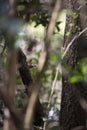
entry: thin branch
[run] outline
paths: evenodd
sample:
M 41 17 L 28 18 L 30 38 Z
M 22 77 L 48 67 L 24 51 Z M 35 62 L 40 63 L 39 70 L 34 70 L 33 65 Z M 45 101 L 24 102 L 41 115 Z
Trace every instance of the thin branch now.
M 47 34 L 47 39 L 52 36 L 54 28 L 56 24 L 58 17 L 60 13 L 61 5 L 61 0 L 56 0 L 54 8 L 52 14 L 50 22 L 48 27 Z
M 73 38 L 66 48 L 62 56 L 62 59 L 65 57 L 71 46 L 75 41 L 76 40 L 85 32 L 87 31 L 87 28 L 84 29 L 77 35 Z
M 7 75 L 7 80 L 6 84 L 7 84 L 5 88 L 3 89 L 6 89 L 7 92 L 6 93 L 8 96 L 9 103 L 12 105 L 15 104 L 15 97 L 16 83 L 16 51 L 14 50 L 12 51 L 10 50 L 7 56 L 8 56 L 8 60 L 7 58 L 8 62 L 7 60 L 8 64 Z M 6 126 L 7 126 L 8 129 L 6 130 L 11 130 L 12 129 L 11 125 L 12 127 L 13 125 L 13 130 L 16 130 L 14 129 L 18 130 L 17 129 L 16 126 L 18 126 L 14 124 L 14 118 L 10 112 L 8 108 L 6 108 L 8 109 L 4 109 L 4 113 L 5 111 L 6 110 L 8 111 L 8 118 L 5 114 L 4 118 L 5 116 L 4 120 L 4 124 L 3 122 L 4 126 L 4 130 L 5 130 Z M 6 105 L 5 107 L 7 107 Z
M 59 63 L 56 69 L 56 72 L 52 85 L 51 93 L 49 98 L 48 109 L 48 111 L 50 107 L 53 94 L 56 83 L 57 79 L 59 73 L 61 73 L 61 65 Z
M 7 77 L 8 75 L 7 79 L 8 77 L 7 84 L 8 84 L 7 86 L 8 92 L 8 96 L 10 100 L 11 98 L 11 102 L 14 103 L 15 101 L 15 97 L 16 83 L 16 67 L 17 59 L 17 55 L 16 50 L 11 51 L 11 49 L 8 53 L 8 68 Z
M 56 0 L 54 9 L 52 15 L 48 28 L 45 39 L 45 49 L 40 58 L 39 65 L 39 71 L 37 75 L 37 77 L 34 84 L 32 84 L 32 86 L 34 85 L 34 90 L 32 94 L 29 102 L 28 105 L 25 117 L 24 126 L 24 127 L 26 130 L 30 130 L 32 120 L 33 114 L 34 109 L 36 101 L 38 94 L 38 93 L 40 86 L 40 82 L 41 78 L 46 66 L 48 61 L 48 57 L 49 53 L 48 50 L 50 46 L 50 37 L 52 36 L 55 26 L 55 25 L 57 21 L 57 19 L 59 15 L 61 3 L 61 0 Z

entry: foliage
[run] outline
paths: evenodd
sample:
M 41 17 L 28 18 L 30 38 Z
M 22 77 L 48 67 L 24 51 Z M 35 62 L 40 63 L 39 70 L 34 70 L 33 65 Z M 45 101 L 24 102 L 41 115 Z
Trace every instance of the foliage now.
M 3 0 L 1 0 L 0 7 L 0 19 L 1 17 L 0 24 L 0 31 L 1 29 L 0 36 L 0 51 L 1 57 L 3 54 L 4 65 L 6 72 L 9 67 L 8 65 L 9 59 L 9 52 L 11 52 L 19 47 L 21 48 L 21 43 L 23 42 L 25 43 L 27 47 L 22 51 L 25 51 L 26 55 L 27 58 L 30 58 L 30 53 L 34 52 L 34 57 L 32 57 L 32 61 L 32 63 L 36 65 L 35 67 L 31 68 L 28 66 L 34 81 L 36 80 L 38 71 L 38 60 L 44 48 L 42 45 L 42 41 L 44 44 L 45 35 L 43 34 L 47 33 L 44 31 L 47 31 L 51 16 L 52 10 L 53 9 L 47 8 L 45 9 L 42 5 L 41 0 L 20 0 L 16 2 L 16 15 L 13 19 L 13 17 L 9 18 L 7 14 L 9 10 L 9 4 L 8 0 L 6 0 L 3 4 Z M 87 58 L 84 58 L 77 63 L 77 66 L 75 70 L 72 69 L 72 67 L 64 63 L 61 58 L 61 48 L 63 40 L 63 34 L 61 37 L 60 30 L 61 30 L 60 25 L 64 22 L 60 20 L 56 22 L 54 33 L 50 40 L 51 44 L 50 48 L 48 48 L 49 52 L 49 56 L 48 63 L 46 67 L 47 68 L 42 75 L 41 84 L 40 94 L 41 100 L 45 108 L 45 112 L 46 118 L 47 120 L 49 112 L 48 106 L 52 107 L 52 106 L 56 107 L 57 106 L 58 108 L 58 104 L 60 101 L 58 102 L 58 91 L 62 90 L 58 90 L 59 80 L 61 83 L 61 78 L 62 76 L 59 70 L 58 75 L 57 73 L 58 69 L 57 71 L 58 64 L 61 64 L 69 75 L 70 77 L 69 81 L 73 84 L 76 83 L 81 82 L 87 84 Z M 17 109 L 21 109 L 23 108 L 25 104 L 25 100 L 29 98 L 27 96 L 26 98 L 25 89 L 27 88 L 23 89 L 22 81 L 20 76 L 17 71 L 16 76 L 16 83 L 17 87 L 16 92 L 16 96 L 15 102 Z M 69 25 L 72 30 L 77 30 L 78 32 L 80 31 L 80 27 L 76 24 L 72 22 Z M 73 20 L 77 20 L 79 16 L 80 15 L 76 12 L 72 12 L 71 16 Z M 33 26 L 33 30 L 38 28 L 38 32 L 36 32 L 35 37 L 32 30 L 32 35 L 27 31 L 31 32 L 31 26 Z M 68 37 L 71 36 L 71 30 L 67 30 L 66 34 L 64 34 Z M 40 38 L 41 32 L 39 31 L 43 30 L 42 35 L 43 35 L 41 39 Z M 0 117 L 2 116 L 3 112 L 1 109 L 0 113 Z M 41 45 L 42 47 L 43 48 L 39 49 L 38 45 Z M 27 59 L 26 63 L 24 64 L 28 64 L 28 60 L 31 60 L 31 59 Z M 57 128 L 58 130 L 59 124 L 56 128 L 52 128 L 52 130 Z M 55 123 L 52 116 L 52 123 Z M 35 39 L 36 43 L 31 42 Z M 56 74 L 57 74 L 56 82 L 55 80 Z M 55 81 L 54 88 L 53 86 L 54 80 Z M 20 65 L 16 66 L 20 68 Z M 24 84 L 26 88 L 27 85 Z M 17 44 L 13 44 L 13 42 L 15 43 Z M 48 118 L 48 122 L 49 124 L 49 120 Z M 10 73 L 9 69 L 8 72 Z M 37 50 L 34 49 L 38 48 L 37 49 Z M 0 106 L 0 107 L 4 108 L 1 106 Z M 19 35 L 22 34 L 24 35 Z
M 31 23 L 35 23 L 34 28 L 35 29 L 39 27 L 39 25 L 42 25 L 47 32 L 48 25 L 50 21 L 50 16 L 48 12 L 40 10 L 42 9 L 40 7 L 39 9 L 40 2 L 39 0 L 37 1 L 38 0 L 32 1 L 34 0 L 29 1 L 25 0 L 20 0 L 18 3 L 17 7 L 17 11 L 18 19 L 16 19 L 16 18 L 10 21 L 5 17 L 7 19 L 5 19 L 7 23 L 6 28 L 6 33 L 11 32 L 13 32 L 13 34 L 12 36 L 15 35 L 14 41 L 16 41 L 20 40 L 20 42 L 19 43 L 23 41 L 21 40 L 17 30 L 20 28 L 18 27 L 20 26 L 24 26 L 27 24 L 31 26 Z M 51 37 L 51 44 L 48 63 L 47 68 L 47 70 L 43 72 L 42 79 L 40 93 L 43 105 L 44 105 L 47 111 L 47 116 L 48 114 L 48 109 L 50 94 L 52 91 L 52 84 L 54 80 L 56 73 L 57 70 L 56 69 L 57 65 L 62 62 L 61 57 L 61 48 L 62 44 L 63 36 L 61 37 L 59 33 L 60 33 L 60 26 L 62 22 L 61 20 L 60 20 L 56 22 L 56 24 L 53 37 Z M 72 70 L 71 66 L 66 65 L 62 64 L 63 67 L 69 72 L 70 76 L 70 82 L 73 83 L 82 82 L 87 83 L 87 58 L 80 60 L 75 71 L 73 70 Z M 17 90 L 18 95 L 16 97 L 16 107 L 20 109 L 23 107 L 23 100 L 26 98 L 24 90 L 21 90 L 24 88 L 19 88 L 21 89 Z M 52 106 L 56 106 L 56 104 L 58 108 L 57 100 L 58 100 L 58 89 L 56 89 L 54 88 L 50 107 Z M 26 33 L 24 30 L 24 37 L 22 37 L 22 39 L 27 42 L 27 46 L 29 44 L 30 46 L 31 39 L 35 39 L 36 37 L 30 37 L 30 35 L 28 33 L 26 37 Z M 32 62 L 38 65 L 38 60 L 42 51 L 41 49 L 40 51 L 36 52 L 34 51 L 35 58 L 32 57 Z M 34 81 L 36 79 L 37 71 L 38 73 L 38 68 L 36 67 L 34 68 L 29 68 L 33 77 Z M 22 82 L 20 77 L 21 76 L 17 74 L 17 87 L 22 84 Z M 58 73 L 55 87 L 58 86 L 57 82 L 60 81 L 61 81 L 61 75 L 62 74 Z M 78 17 L 78 14 L 75 12 L 72 13 L 72 17 L 75 21 Z M 77 28 L 77 30 L 80 30 L 80 28 L 72 23 L 70 23 L 70 26 L 74 28 Z M 8 45 L 9 42 L 8 42 L 10 38 L 8 37 L 6 41 L 7 43 L 7 47 L 6 50 L 8 50 L 9 45 L 11 46 L 13 44 L 10 44 Z M 71 33 L 69 30 L 66 34 L 67 38 L 68 37 L 72 34 Z M 40 42 L 39 44 L 41 44 L 42 40 L 38 38 L 39 33 L 37 33 L 37 38 L 41 41 Z M 3 55 L 5 55 L 5 59 L 6 57 L 8 52 L 7 52 Z M 21 28 L 23 29 L 19 31 L 21 33 L 23 32 L 21 31 L 25 28 Z M 29 56 L 31 52 L 28 52 L 30 53 L 26 55 Z M 2 12 L 3 14 L 3 8 L 1 8 Z M 14 33 L 14 31 L 16 29 L 17 29 L 15 32 L 17 33 Z M 5 66 L 7 66 L 7 63 L 5 63 Z M 44 36 L 43 37 L 43 41 L 44 41 Z M 38 8 L 36 11 L 36 7 Z M 54 122 L 53 119 L 52 122 Z M 5 10 L 4 11 L 6 14 Z M 14 25 L 14 30 L 13 28 Z M 36 46 L 32 47 L 33 48 Z M 19 21 L 19 25 L 18 23 Z M 9 27 L 10 25 L 10 29 Z M 44 31 L 43 34 L 44 35 Z M 56 129 L 55 127 L 54 129 Z M 16 22 L 13 22 L 14 21 Z M 39 29 L 40 31 L 40 28 Z M 58 126 L 57 127 L 58 129 Z
M 77 66 L 77 67 L 76 71 L 74 71 L 70 79 L 70 82 L 74 83 L 81 82 L 86 83 L 87 85 L 87 58 L 84 58 L 80 60 Z
M 9 66 L 9 55 L 11 56 L 13 50 L 14 52 L 14 47 L 18 48 L 21 45 L 17 45 L 24 41 L 29 42 L 31 41 L 29 40 L 33 38 L 29 38 L 28 35 L 23 37 L 18 36 L 20 35 L 18 34 L 22 32 L 23 25 L 24 26 L 25 26 L 27 22 L 32 22 L 34 21 L 36 25 L 35 26 L 35 27 L 39 25 L 40 23 L 46 30 L 47 28 L 50 20 L 50 16 L 46 13 L 41 12 L 39 13 L 36 12 L 36 8 L 32 13 L 27 11 L 30 11 L 31 11 L 31 9 L 29 10 L 29 5 L 32 8 L 40 3 L 37 4 L 37 1 L 32 1 L 29 3 L 26 1 L 18 1 L 17 10 L 16 9 L 18 17 L 11 17 L 11 18 L 6 15 L 6 13 L 10 10 L 7 7 L 8 3 L 9 4 L 7 0 L 7 3 L 0 3 L 1 4 L 1 8 L 0 9 L 2 13 L 1 14 L 1 19 L 0 23 L 1 23 L 0 27 L 1 31 L 1 35 L 3 35 L 5 42 L 4 44 L 3 40 L 1 40 L 3 47 L 5 43 L 6 45 L 6 49 L 5 47 L 6 53 L 3 52 L 3 54 L 6 60 L 5 65 L 6 68 L 4 69 L 8 70 L 8 74 L 9 72 L 10 74 L 10 69 L 13 68 Z M 20 76 L 17 72 L 17 78 L 16 85 L 17 83 L 16 97 L 15 102 L 17 109 L 22 109 L 23 107 L 23 102 L 25 98 L 26 100 L 25 92 L 21 89 L 23 89 L 22 86 L 19 90 L 18 88 L 22 83 L 22 81 Z M 42 86 L 43 86 L 47 85 L 46 90 L 48 86 L 51 85 L 53 79 L 55 74 L 55 68 L 52 67 L 56 65 L 55 64 L 50 66 L 49 67 L 49 68 L 44 74 L 42 78 Z M 33 76 L 33 80 L 34 79 L 36 78 L 37 70 L 38 69 L 34 68 L 30 70 Z M 56 53 L 55 55 L 50 57 L 49 62 L 50 64 L 51 58 L 55 63 L 57 60 Z M 59 31 L 59 24 L 62 22 L 57 22 L 56 25 L 56 30 Z M 37 53 L 36 52 L 36 57 L 39 57 L 41 52 L 41 51 Z M 38 64 L 38 60 L 34 58 L 33 61 Z M 6 8 L 7 9 L 3 11 L 4 7 L 3 4 L 5 4 Z M 29 17 L 30 13 L 32 15 Z M 15 43 L 16 43 L 16 45 L 12 44 Z M 10 58 L 12 59 L 13 58 L 14 60 L 14 57 Z M 51 67 L 53 68 L 51 71 Z M 20 67 L 20 65 L 17 66 Z M 14 86 L 13 83 L 12 85 Z M 50 88 L 49 89 L 51 92 Z M 24 35 L 26 35 L 25 33 Z M 38 118 L 40 118 L 39 116 Z M 20 28 L 22 29 L 19 29 Z M 13 74 L 13 71 L 12 72 Z

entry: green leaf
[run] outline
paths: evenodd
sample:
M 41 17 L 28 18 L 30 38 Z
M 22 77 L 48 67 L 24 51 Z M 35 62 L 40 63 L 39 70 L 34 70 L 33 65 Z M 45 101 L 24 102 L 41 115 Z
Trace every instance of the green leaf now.
M 60 59 L 59 55 L 58 55 L 54 53 L 53 52 L 50 56 L 50 60 L 53 61 L 58 61 L 58 59 Z
M 70 36 L 71 34 L 72 33 L 68 31 L 67 33 L 66 31 L 66 36 Z
M 16 100 L 16 106 L 19 108 L 21 108 L 23 104 L 22 105 L 22 100 L 20 96 L 18 96 Z
M 71 77 L 69 81 L 72 83 L 76 83 L 83 80 L 83 76 L 79 75 L 73 75 L 75 76 Z
M 70 23 L 70 27 L 75 27 L 75 23 Z
M 78 17 L 78 13 L 77 12 L 73 12 L 72 15 L 73 19 L 77 19 Z
M 87 64 L 86 66 L 82 66 L 82 72 L 83 74 L 87 74 Z

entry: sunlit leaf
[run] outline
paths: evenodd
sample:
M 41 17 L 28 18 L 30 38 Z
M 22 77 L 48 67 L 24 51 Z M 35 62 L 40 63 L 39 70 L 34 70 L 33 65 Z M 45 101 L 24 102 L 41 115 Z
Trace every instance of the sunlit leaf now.
M 75 75 L 69 79 L 71 83 L 76 83 L 83 80 L 83 77 L 80 75 Z
M 77 19 L 78 17 L 78 13 L 77 12 L 73 12 L 72 15 L 73 19 Z
M 67 33 L 66 31 L 66 36 L 70 36 L 71 34 L 72 33 L 68 31 Z
M 83 74 L 87 74 L 87 64 L 86 66 L 82 66 L 82 72 Z

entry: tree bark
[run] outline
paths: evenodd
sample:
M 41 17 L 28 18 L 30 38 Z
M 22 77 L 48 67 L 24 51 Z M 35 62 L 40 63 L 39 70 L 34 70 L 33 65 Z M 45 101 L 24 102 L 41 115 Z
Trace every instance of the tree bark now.
M 73 84 L 69 82 L 70 74 L 68 71 L 67 73 L 65 69 L 63 69 L 62 84 L 62 96 L 61 105 L 60 120 L 60 124 L 61 130 L 72 130 L 76 129 L 81 130 L 85 129 L 86 123 L 86 113 L 85 111 L 82 107 L 80 103 L 80 100 L 82 97 L 86 99 L 87 95 L 86 97 L 87 94 L 84 88 L 83 84 L 79 83 Z M 66 25 L 64 41 L 64 47 L 66 48 L 70 41 L 82 30 L 81 21 L 82 20 L 80 16 L 80 12 L 79 8 L 80 8 L 79 0 L 64 0 L 64 1 L 66 4 L 67 12 L 66 21 Z M 81 43 L 81 39 L 84 37 L 82 35 L 81 37 L 74 41 L 69 49 L 69 50 L 63 60 L 63 63 L 68 65 L 71 66 L 72 71 L 73 71 L 77 69 L 77 64 L 81 58 L 87 56 L 87 53 L 84 53 L 84 48 L 83 48 L 79 45 L 83 44 L 83 39 Z M 73 17 L 74 13 L 78 16 L 75 18 Z M 65 35 L 67 34 L 68 31 L 70 34 L 69 36 Z M 72 24 L 74 24 L 74 26 L 69 26 Z M 76 26 L 80 28 L 80 30 L 77 28 L 76 27 Z M 86 44 L 87 46 L 87 41 Z

